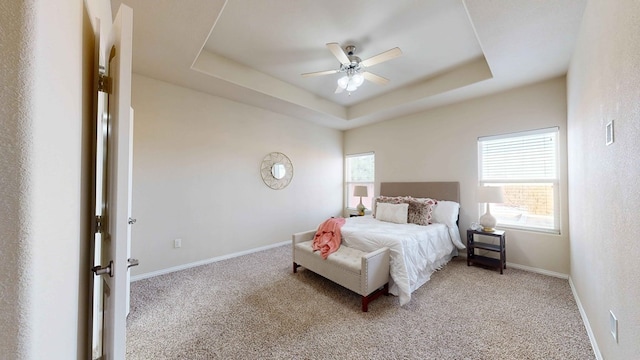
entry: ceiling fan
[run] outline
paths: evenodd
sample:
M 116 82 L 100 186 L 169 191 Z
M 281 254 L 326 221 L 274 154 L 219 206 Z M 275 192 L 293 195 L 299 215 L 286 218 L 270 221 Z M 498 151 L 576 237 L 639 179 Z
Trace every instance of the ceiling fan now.
M 338 60 L 341 64 L 339 69 L 307 73 L 302 74 L 303 77 L 310 77 L 340 73 L 346 74 L 338 80 L 338 85 L 334 93 L 340 93 L 345 90 L 350 93 L 355 90 L 366 80 L 382 85 L 388 84 L 389 80 L 380 76 L 363 69 L 395 58 L 401 55 L 402 51 L 397 47 L 384 52 L 364 60 L 353 54 L 356 48 L 354 45 L 349 45 L 343 50 L 338 43 L 327 43 L 326 46 Z

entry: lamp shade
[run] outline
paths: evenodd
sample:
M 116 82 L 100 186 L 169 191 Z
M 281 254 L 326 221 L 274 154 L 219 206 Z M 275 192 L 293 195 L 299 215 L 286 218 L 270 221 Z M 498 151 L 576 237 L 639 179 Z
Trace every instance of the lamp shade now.
M 367 197 L 368 195 L 367 186 L 358 186 L 358 185 L 354 187 L 354 193 L 353 195 L 357 197 Z
M 364 81 L 364 76 L 360 73 L 355 73 L 352 78 L 356 87 L 358 87 L 362 85 Z
M 486 203 L 486 213 L 479 218 L 479 222 L 485 232 L 491 232 L 495 231 L 495 227 L 497 224 L 497 219 L 491 214 L 490 209 L 490 203 L 500 203 L 504 202 L 503 189 L 502 187 L 490 186 L 482 186 L 478 188 L 478 203 Z
M 337 83 L 340 88 L 345 89 L 347 88 L 349 80 L 349 77 L 345 75 L 339 79 Z
M 504 202 L 503 189 L 502 187 L 492 186 L 482 186 L 478 188 L 478 203 L 500 203 Z
M 358 87 L 353 79 L 352 79 L 350 80 L 349 81 L 346 90 L 350 92 L 357 90 Z

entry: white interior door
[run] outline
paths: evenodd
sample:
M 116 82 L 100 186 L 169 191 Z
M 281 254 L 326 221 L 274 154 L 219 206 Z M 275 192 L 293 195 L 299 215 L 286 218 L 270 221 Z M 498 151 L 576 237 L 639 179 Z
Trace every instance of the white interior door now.
M 98 97 L 98 110 L 96 164 L 96 215 L 99 220 L 96 232 L 94 270 L 96 274 L 94 296 L 94 322 L 101 325 L 94 324 L 94 359 L 124 359 L 126 352 L 126 325 L 129 257 L 128 253 L 130 229 L 131 140 L 131 89 L 133 13 L 131 8 L 122 5 L 119 10 L 112 25 L 106 48 L 105 68 L 107 79 Z M 107 111 L 101 112 L 101 107 Z
M 129 173 L 127 189 L 128 197 L 127 212 L 128 216 L 127 239 L 127 258 L 129 262 L 128 265 L 129 267 L 138 265 L 138 260 L 131 257 L 131 239 L 132 225 L 135 224 L 136 220 L 132 215 L 132 186 L 133 178 L 132 180 L 133 170 L 133 141 L 134 119 L 134 111 L 131 107 L 130 112 L 128 152 L 129 157 L 128 166 L 129 164 L 128 175 Z M 126 293 L 126 314 L 128 317 L 130 310 L 130 292 L 131 272 L 129 268 L 127 271 L 126 288 L 125 295 Z

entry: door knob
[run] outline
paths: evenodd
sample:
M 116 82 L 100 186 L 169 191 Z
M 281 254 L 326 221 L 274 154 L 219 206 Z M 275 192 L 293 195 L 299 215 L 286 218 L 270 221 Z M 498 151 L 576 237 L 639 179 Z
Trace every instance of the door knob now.
M 130 258 L 128 260 L 128 268 L 139 265 L 139 261 L 138 259 Z
M 137 219 L 133 218 L 128 218 L 128 224 L 132 224 L 136 223 Z

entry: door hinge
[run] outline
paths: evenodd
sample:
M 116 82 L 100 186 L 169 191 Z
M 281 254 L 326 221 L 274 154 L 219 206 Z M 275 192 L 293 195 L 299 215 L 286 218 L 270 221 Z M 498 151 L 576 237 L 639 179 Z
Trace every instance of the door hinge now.
M 95 232 L 98 233 L 102 233 L 103 231 L 104 221 L 103 216 L 97 215 L 96 214 L 95 221 Z
M 98 91 L 108 93 L 106 94 L 111 94 L 112 92 L 112 88 L 113 82 L 112 78 L 102 73 L 98 75 Z
M 104 267 L 100 265 L 92 267 L 92 271 L 98 276 L 104 275 L 108 275 L 113 278 L 113 261 L 109 261 L 111 262 L 105 267 Z

